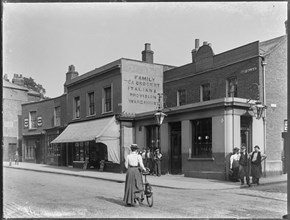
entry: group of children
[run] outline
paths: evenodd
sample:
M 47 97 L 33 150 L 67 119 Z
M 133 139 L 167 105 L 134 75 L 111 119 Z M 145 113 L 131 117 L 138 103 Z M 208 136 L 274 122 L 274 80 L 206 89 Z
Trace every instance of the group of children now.
M 154 151 L 151 149 L 150 149 L 139 151 L 139 153 L 142 157 L 144 165 L 150 169 L 150 174 L 152 175 L 161 176 L 161 165 L 162 155 L 159 148 L 158 148 Z
M 231 155 L 230 160 L 230 176 L 232 181 L 241 181 L 241 185 L 244 185 L 245 181 L 244 182 L 245 178 L 248 186 L 251 186 L 250 180 L 250 176 L 252 176 L 252 184 L 256 184 L 259 185 L 259 180 L 262 174 L 262 169 L 261 162 L 267 158 L 266 154 L 261 153 L 260 148 L 258 145 L 256 145 L 253 152 L 249 153 L 246 152 L 246 147 L 244 146 L 241 147 L 241 153 L 239 148 L 234 148 L 233 154 Z

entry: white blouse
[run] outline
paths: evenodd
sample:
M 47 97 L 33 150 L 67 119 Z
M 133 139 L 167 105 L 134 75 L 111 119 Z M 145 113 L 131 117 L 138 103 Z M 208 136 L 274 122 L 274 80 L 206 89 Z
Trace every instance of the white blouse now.
M 129 166 L 138 166 L 138 165 L 144 170 L 146 170 L 144 166 L 143 161 L 141 155 L 137 154 L 137 152 L 133 152 L 127 156 L 125 162 L 125 167 L 128 169 Z

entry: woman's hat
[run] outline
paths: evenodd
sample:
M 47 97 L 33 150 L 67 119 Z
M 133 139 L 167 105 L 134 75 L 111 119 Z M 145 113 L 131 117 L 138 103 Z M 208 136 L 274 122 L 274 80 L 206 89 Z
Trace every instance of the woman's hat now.
M 259 149 L 261 148 L 257 145 L 253 148 L 257 148 Z
M 138 149 L 138 145 L 136 144 L 131 144 L 131 150 L 133 150 Z

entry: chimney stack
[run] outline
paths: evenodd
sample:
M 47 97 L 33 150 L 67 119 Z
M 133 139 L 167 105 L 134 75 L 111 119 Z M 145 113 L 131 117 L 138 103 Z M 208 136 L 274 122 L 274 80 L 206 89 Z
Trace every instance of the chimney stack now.
M 67 90 L 66 84 L 68 83 L 73 79 L 77 77 L 78 77 L 78 72 L 75 71 L 75 67 L 74 65 L 70 65 L 68 68 L 68 72 L 66 74 L 66 80 L 64 86 L 64 91 L 66 94 Z
M 208 43 L 209 42 L 205 41 L 204 40 L 203 45 L 208 45 Z
M 153 56 L 154 52 L 151 50 L 151 46 L 150 43 L 145 43 L 145 49 L 146 50 L 142 51 L 142 61 L 145 62 L 149 63 L 153 63 Z
M 17 75 L 19 74 L 14 74 L 14 76 L 12 80 L 12 84 L 13 83 L 20 86 L 24 86 L 24 80 L 22 76 L 22 74 Z

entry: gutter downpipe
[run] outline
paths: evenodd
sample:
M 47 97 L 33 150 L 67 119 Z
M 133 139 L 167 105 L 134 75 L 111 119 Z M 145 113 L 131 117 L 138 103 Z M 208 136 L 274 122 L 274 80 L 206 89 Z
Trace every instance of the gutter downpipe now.
M 262 61 L 261 63 L 262 67 L 263 83 L 263 105 L 266 106 L 266 82 L 265 84 L 266 78 L 265 73 L 266 67 L 265 67 L 267 63 L 266 62 L 264 57 L 262 57 Z M 265 153 L 267 148 L 265 147 L 267 147 L 266 138 L 266 108 L 264 109 L 263 124 L 263 135 L 264 149 L 264 153 Z M 265 169 L 264 175 L 266 178 L 266 160 L 264 160 L 264 171 Z

